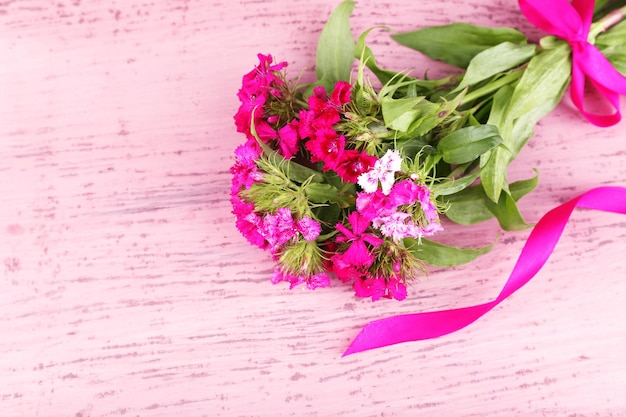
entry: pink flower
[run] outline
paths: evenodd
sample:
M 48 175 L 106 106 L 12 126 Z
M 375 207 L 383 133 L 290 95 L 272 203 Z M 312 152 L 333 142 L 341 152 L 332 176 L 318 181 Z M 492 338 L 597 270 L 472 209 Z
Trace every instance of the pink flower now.
M 365 271 L 361 271 L 361 268 L 358 268 L 351 264 L 345 262 L 343 258 L 343 254 L 334 254 L 330 259 L 331 266 L 328 269 L 335 273 L 340 280 L 344 283 L 352 281 L 355 279 L 360 279 L 365 273 Z
M 344 182 L 356 183 L 358 181 L 358 177 L 365 172 L 369 171 L 375 163 L 377 158 L 366 154 L 367 153 L 361 153 L 356 150 L 344 150 L 344 151 L 335 169 L 334 169 Z
M 298 149 L 298 145 L 299 137 L 297 128 L 298 124 L 298 120 L 292 120 L 291 122 L 279 129 L 278 134 L 278 143 L 282 154 L 285 158 L 290 159 L 297 153 Z
M 438 219 L 438 214 L 436 208 L 432 203 L 430 199 L 430 190 L 427 186 L 422 186 L 421 192 L 419 193 L 417 198 L 420 203 L 421 207 L 425 214 L 425 219 L 430 222 L 434 220 Z
M 353 287 L 355 291 L 355 295 L 361 297 L 371 297 L 373 302 L 383 298 L 393 298 L 400 301 L 406 298 L 407 295 L 406 286 L 396 278 L 391 278 L 386 282 L 385 278 L 381 277 L 376 278 L 358 279 L 354 281 Z
M 262 249 L 267 249 L 267 242 L 260 232 L 260 227 L 262 223 L 262 220 L 256 213 L 252 212 L 245 215 L 237 216 L 236 225 L 237 228 L 240 232 L 248 241 L 250 243 L 257 246 Z
M 297 275 L 289 273 L 285 273 L 278 269 L 276 269 L 271 280 L 274 285 L 280 282 L 290 282 L 290 289 L 292 289 L 298 285 L 306 282 L 307 289 L 312 290 L 329 286 L 330 282 L 328 275 L 325 273 L 320 273 L 312 275 Z
M 272 83 L 283 84 L 283 81 L 275 74 L 287 66 L 287 62 L 281 62 L 272 66 L 273 59 L 271 55 L 258 54 L 259 65 L 247 74 L 243 76 L 242 85 L 242 91 L 249 94 L 256 94 L 260 91 L 267 90 Z
M 236 127 L 238 132 L 244 133 L 248 139 L 255 139 L 251 132 L 252 113 L 254 112 L 255 119 L 255 127 L 257 129 L 263 115 L 263 107 L 267 99 L 267 93 L 252 94 L 248 94 L 242 91 L 237 94 L 242 104 L 241 104 L 237 112 L 234 117 Z
M 332 105 L 338 108 L 345 104 L 349 103 L 351 99 L 351 91 L 352 87 L 350 83 L 343 81 L 338 81 L 335 85 L 329 101 Z
M 236 193 L 244 186 L 247 190 L 254 183 L 262 180 L 262 174 L 257 170 L 256 161 L 259 156 L 259 151 L 253 147 L 246 145 L 241 145 L 235 149 L 235 163 L 230 169 L 231 174 L 233 175 L 231 193 Z
M 271 55 L 267 55 L 257 54 L 260 62 L 251 72 L 243 76 L 242 82 L 242 86 L 237 95 L 241 103 L 241 105 L 234 117 L 238 132 L 244 133 L 252 144 L 252 146 L 257 146 L 251 131 L 252 122 L 254 122 L 255 129 L 258 137 L 265 143 L 277 138 L 278 134 L 270 125 L 264 112 L 264 107 L 267 101 L 271 97 L 280 98 L 280 93 L 278 87 L 284 86 L 285 83 L 279 71 L 288 65 L 285 61 L 272 66 L 272 59 Z
M 365 279 L 356 279 L 353 284 L 353 287 L 355 291 L 355 295 L 363 298 L 370 297 L 372 298 L 372 301 L 376 301 L 385 295 L 385 284 L 383 278 L 369 278 Z
M 308 289 L 313 290 L 319 288 L 328 287 L 330 284 L 329 276 L 325 273 L 319 273 L 306 278 L 306 285 Z
M 414 234 L 415 224 L 410 220 L 407 223 L 407 219 L 411 218 L 411 214 L 402 212 L 396 212 L 390 215 L 376 218 L 373 222 L 374 226 L 380 229 L 381 233 L 385 236 L 390 237 L 395 241 L 399 241 L 407 237 L 412 237 Z
M 424 192 L 423 190 L 428 188 L 424 186 L 419 185 L 410 180 L 404 180 L 394 185 L 389 195 L 392 200 L 395 207 L 402 205 L 410 205 L 415 203 L 420 195 Z
M 393 213 L 396 207 L 394 203 L 390 197 L 383 194 L 382 190 L 377 190 L 372 193 L 357 193 L 356 205 L 357 211 L 370 220 L 379 217 L 385 216 Z
M 386 292 L 385 297 L 389 298 L 393 298 L 399 301 L 404 300 L 407 296 L 407 292 L 406 285 L 399 280 L 394 278 L 390 278 L 386 284 Z
M 328 102 L 326 90 L 323 86 L 315 86 L 313 92 L 315 93 L 309 97 L 307 101 L 310 111 L 317 115 L 321 114 L 328 110 L 332 110 L 332 106 Z
M 332 170 L 336 169 L 338 163 L 341 159 L 344 153 L 345 139 L 343 135 L 338 136 L 335 131 L 331 129 L 332 130 L 323 130 L 317 133 L 315 138 L 308 141 L 305 146 L 311 152 L 311 162 L 322 162 L 324 163 L 323 167 L 324 171 Z
M 263 218 L 262 225 L 259 226 L 259 232 L 265 239 L 268 243 L 271 251 L 274 254 L 279 251 L 284 244 L 296 237 L 297 230 L 290 210 L 289 208 L 279 208 L 276 214 L 268 214 Z
M 425 236 L 427 237 L 431 236 L 440 231 L 443 231 L 443 227 L 438 223 L 434 222 L 430 222 L 427 226 L 420 228 L 420 235 L 419 237 Z
M 306 241 L 312 241 L 316 239 L 319 235 L 321 231 L 321 224 L 309 217 L 305 216 L 297 224 L 297 229 L 302 235 Z
M 348 220 L 353 230 L 348 229 L 342 224 L 337 222 L 336 227 L 342 234 L 336 237 L 336 242 L 341 243 L 347 242 L 351 243 L 350 247 L 345 252 L 341 254 L 341 260 L 347 264 L 355 266 L 369 267 L 374 262 L 374 257 L 369 251 L 365 243 L 368 243 L 376 248 L 383 243 L 382 239 L 364 231 L 370 226 L 370 221 L 357 212 L 353 212 L 348 216 Z

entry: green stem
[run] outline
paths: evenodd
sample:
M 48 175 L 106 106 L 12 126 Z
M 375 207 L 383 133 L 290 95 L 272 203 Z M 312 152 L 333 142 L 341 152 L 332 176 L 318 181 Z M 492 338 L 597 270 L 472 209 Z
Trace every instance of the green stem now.
M 523 75 L 523 71 L 514 71 L 480 88 L 470 92 L 463 98 L 463 104 L 469 103 L 479 98 L 483 97 L 496 91 L 500 89 L 503 85 L 511 84 L 517 80 Z
M 626 6 L 623 6 L 620 8 L 612 11 L 591 25 L 591 26 L 588 38 L 588 42 L 594 44 L 597 36 L 611 27 L 622 21 L 626 15 Z

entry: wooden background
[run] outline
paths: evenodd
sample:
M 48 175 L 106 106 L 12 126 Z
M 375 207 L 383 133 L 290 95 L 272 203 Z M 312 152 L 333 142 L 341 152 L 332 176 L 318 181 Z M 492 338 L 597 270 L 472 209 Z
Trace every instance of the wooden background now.
M 316 44 L 322 25 L 338 1 L 324 0 L 152 1 L 21 0 L 0 2 L 0 346 L 0 415 L 5 416 L 490 416 L 626 416 L 626 325 L 626 258 L 626 217 L 582 210 L 576 212 L 550 262 L 530 284 L 478 322 L 463 331 L 434 340 L 403 344 L 341 358 L 341 354 L 364 323 L 388 315 L 470 305 L 494 299 L 507 277 L 529 232 L 501 233 L 494 251 L 471 265 L 433 272 L 410 287 L 408 299 L 401 303 L 355 299 L 350 288 L 338 284 L 312 292 L 269 283 L 273 266 L 268 255 L 248 245 L 235 229 L 228 198 L 232 152 L 243 139 L 232 123 L 240 77 L 255 65 L 258 51 L 289 61 L 291 74 L 310 78 Z M 546 210 L 597 185 L 626 185 L 626 123 L 605 130 L 590 126 L 566 100 L 538 126 L 536 135 L 511 168 L 511 180 L 531 177 L 533 168 L 540 170 L 540 187 L 520 204 L 528 221 L 536 221 Z M 354 10 L 354 35 L 373 25 L 390 25 L 396 32 L 459 20 L 485 25 L 518 27 L 536 40 L 540 33 L 522 18 L 513 0 L 361 1 Z M 379 30 L 370 39 L 382 65 L 440 75 L 454 71 L 389 42 L 388 34 Z M 469 229 L 447 224 L 443 241 L 474 246 L 495 240 L 498 225 L 490 222 Z

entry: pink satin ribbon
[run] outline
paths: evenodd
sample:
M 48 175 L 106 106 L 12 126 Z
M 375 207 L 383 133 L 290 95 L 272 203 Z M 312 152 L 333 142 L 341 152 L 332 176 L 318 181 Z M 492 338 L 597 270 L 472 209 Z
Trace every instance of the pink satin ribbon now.
M 570 87 L 571 99 L 586 119 L 595 125 L 602 127 L 612 126 L 621 120 L 619 94 L 626 95 L 626 78 L 619 73 L 596 47 L 587 41 L 592 21 L 595 0 L 574 0 L 570 3 L 566 0 L 519 0 L 519 7 L 528 20 L 539 28 L 568 42 L 572 49 L 572 78 Z M 584 95 L 585 83 L 587 78 L 598 93 L 606 99 L 616 111 L 612 114 L 603 115 L 586 112 L 584 104 Z
M 533 278 L 545 263 L 554 249 L 571 214 L 576 207 L 626 214 L 626 188 L 612 187 L 599 187 L 591 190 L 551 210 L 540 219 L 531 233 L 523 249 L 509 278 L 497 298 L 491 302 L 469 307 L 439 311 L 400 315 L 371 322 L 364 327 L 342 356 L 399 343 L 435 338 L 460 330 L 477 320 L 507 298 Z

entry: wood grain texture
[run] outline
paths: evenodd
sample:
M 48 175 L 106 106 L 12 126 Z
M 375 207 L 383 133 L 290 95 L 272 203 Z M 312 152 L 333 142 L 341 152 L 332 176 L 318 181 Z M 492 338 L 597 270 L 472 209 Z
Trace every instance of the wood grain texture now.
M 617 215 L 578 210 L 549 262 L 530 284 L 483 319 L 463 331 L 436 340 L 405 344 L 341 358 L 344 349 L 366 321 L 394 314 L 464 306 L 493 299 L 506 279 L 529 232 L 502 233 L 493 252 L 471 265 L 434 272 L 411 287 L 403 303 L 359 301 L 341 284 L 313 292 L 270 285 L 272 265 L 268 255 L 250 247 L 235 229 L 228 200 L 232 151 L 243 140 L 232 124 L 239 78 L 255 64 L 258 51 L 289 61 L 293 75 L 304 69 L 310 79 L 317 36 L 336 2 L 319 0 L 265 1 L 57 1 L 20 0 L 0 2 L 0 193 L 0 414 L 4 416 L 467 416 L 626 416 L 626 326 L 626 267 L 625 252 L 626 219 Z M 566 100 L 538 126 L 536 134 L 509 171 L 512 180 L 533 176 L 532 167 L 540 170 L 540 186 L 520 206 L 528 221 L 535 221 L 552 207 L 597 185 L 623 185 L 626 177 L 626 124 L 601 130 L 586 123 Z M 480 24 L 516 26 L 535 39 L 540 33 L 523 20 L 514 1 L 362 1 L 355 7 L 354 34 L 374 25 L 388 25 L 398 31 L 459 20 Z M 382 66 L 443 74 L 454 71 L 390 43 L 387 34 L 379 30 L 370 38 Z M 469 245 L 494 241 L 498 226 L 491 222 L 470 229 L 446 224 L 445 241 Z

